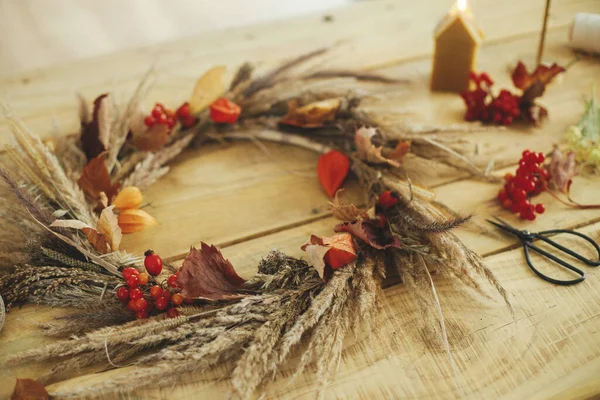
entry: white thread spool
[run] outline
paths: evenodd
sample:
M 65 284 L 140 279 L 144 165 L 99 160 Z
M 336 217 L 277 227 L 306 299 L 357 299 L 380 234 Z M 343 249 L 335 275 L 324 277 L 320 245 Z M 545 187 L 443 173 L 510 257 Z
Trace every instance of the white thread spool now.
M 595 53 L 600 53 L 600 14 L 578 13 L 575 17 L 569 33 L 571 47 L 588 52 Z

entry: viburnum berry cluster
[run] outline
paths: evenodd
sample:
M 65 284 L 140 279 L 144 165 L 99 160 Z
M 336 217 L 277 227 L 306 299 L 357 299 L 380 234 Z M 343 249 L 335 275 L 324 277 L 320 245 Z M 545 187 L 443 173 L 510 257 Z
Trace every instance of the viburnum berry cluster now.
M 511 80 L 516 89 L 521 90 L 519 95 L 503 88 L 496 97 L 492 91 L 493 82 L 487 73 L 476 74 L 472 71 L 469 77 L 473 88 L 460 94 L 468 108 L 464 116 L 467 121 L 478 121 L 506 125 L 510 125 L 516 120 L 526 121 L 538 125 L 548 114 L 547 110 L 542 106 L 536 103 L 536 99 L 542 96 L 547 85 L 559 74 L 566 70 L 555 63 L 549 66 L 541 64 L 536 67 L 532 72 L 528 72 L 524 64 L 519 61 L 511 75 Z
M 117 287 L 116 294 L 120 301 L 135 313 L 137 319 L 145 319 L 152 313 L 157 314 L 165 310 L 170 318 L 177 317 L 179 314 L 177 307 L 183 303 L 185 299 L 179 292 L 177 281 L 177 274 L 170 275 L 167 280 L 161 283 L 157 282 L 156 278 L 162 271 L 162 258 L 151 250 L 145 251 L 144 265 L 147 272 L 141 272 L 137 269 L 132 267 L 124 267 L 121 272 L 125 282 L 125 286 Z
M 505 182 L 504 187 L 498 191 L 497 198 L 504 208 L 519 214 L 521 218 L 532 221 L 536 219 L 536 214 L 543 214 L 545 210 L 545 206 L 541 203 L 533 204 L 531 198 L 538 195 L 542 192 L 547 189 L 547 183 L 550 177 L 549 172 L 543 164 L 545 160 L 545 154 L 524 150 L 515 174 L 507 173 L 504 178 Z
M 520 97 L 505 89 L 501 90 L 497 97 L 493 96 L 491 88 L 493 86 L 493 82 L 487 73 L 478 74 L 471 72 L 470 76 L 470 80 L 475 86 L 473 90 L 462 92 L 461 95 L 467 107 L 465 118 L 468 121 L 475 121 L 490 122 L 503 125 L 511 125 L 515 119 L 519 117 L 521 113 L 520 108 Z
M 197 118 L 191 114 L 189 104 L 186 102 L 179 107 L 176 111 L 167 108 L 161 103 L 156 103 L 151 112 L 151 113 L 144 118 L 144 124 L 149 128 L 155 125 L 165 125 L 172 129 L 178 121 L 183 128 L 189 128 L 193 126 L 197 123 Z

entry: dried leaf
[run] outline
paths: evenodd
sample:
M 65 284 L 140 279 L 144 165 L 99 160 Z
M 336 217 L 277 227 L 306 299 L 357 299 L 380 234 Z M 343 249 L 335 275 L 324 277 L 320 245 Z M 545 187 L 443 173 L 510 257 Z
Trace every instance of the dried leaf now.
M 333 201 L 329 203 L 331 207 L 329 207 L 334 217 L 344 222 L 351 222 L 361 218 L 367 219 L 368 217 L 367 212 L 358 208 L 352 204 L 347 205 L 342 202 L 339 197 L 344 190 L 345 189 L 339 189 L 335 194 Z
M 143 196 L 140 189 L 134 186 L 129 186 L 120 190 L 113 201 L 114 208 L 119 209 L 125 209 L 138 208 L 143 200 Z
M 576 154 L 572 150 L 565 155 L 555 146 L 551 156 L 550 164 L 548 170 L 549 170 L 551 183 L 555 186 L 556 189 L 564 193 L 569 194 L 570 187 L 572 182 L 572 178 L 577 175 L 578 172 L 576 162 Z
M 387 158 L 401 162 L 400 161 L 404 156 L 410 152 L 411 146 L 411 142 L 409 141 L 400 141 L 396 146 L 387 156 Z
M 336 114 L 341 105 L 341 100 L 338 98 L 333 98 L 311 103 L 301 107 L 298 107 L 297 100 L 293 99 L 288 102 L 288 112 L 279 123 L 283 124 L 304 128 L 314 128 L 321 127 L 327 122 L 335 120 Z
M 89 243 L 99 252 L 103 254 L 106 254 L 110 252 L 110 248 L 109 243 L 106 237 L 98 232 L 95 228 L 82 228 L 81 230 L 84 234 Z
M 111 98 L 108 94 L 103 94 L 95 99 L 91 121 L 85 121 L 90 119 L 86 108 L 80 107 L 80 115 L 82 128 L 81 131 L 81 145 L 82 149 L 86 155 L 88 161 L 96 157 L 108 149 L 109 144 L 111 127 L 114 118 L 113 113 L 113 106 Z
M 558 74 L 565 71 L 564 68 L 554 63 L 550 66 L 548 66 L 541 64 L 537 66 L 533 73 L 529 74 L 525 65 L 521 62 L 519 62 L 512 73 L 512 80 L 514 85 L 521 90 L 525 91 L 537 82 L 538 82 L 545 86 Z M 541 92 L 543 93 L 543 88 Z
M 301 247 L 307 254 L 308 263 L 317 271 L 319 275 L 324 281 L 328 281 L 330 278 L 333 270 L 325 264 L 325 256 L 330 249 L 329 247 L 321 245 L 314 245 L 306 244 Z
M 356 238 L 361 240 L 376 249 L 382 250 L 393 247 L 396 248 L 401 248 L 401 244 L 399 240 L 396 236 L 392 235 L 388 228 L 380 228 L 375 220 L 361 220 L 363 219 L 350 223 L 345 223 L 337 225 L 334 229 L 335 232 L 347 232 L 351 234 Z
M 167 143 L 171 130 L 166 124 L 155 124 L 150 127 L 146 126 L 144 122 L 145 115 L 142 111 L 138 111 L 132 118 L 129 128 L 131 135 L 130 141 L 133 146 L 140 150 L 154 152 L 159 150 Z
M 377 133 L 377 128 L 372 128 L 362 127 L 357 129 L 355 135 L 355 143 L 358 152 L 359 158 L 367 162 L 379 164 L 387 164 L 394 167 L 398 167 L 401 165 L 398 161 L 386 158 L 382 154 L 383 146 L 377 147 L 372 143 L 372 139 Z
M 52 227 L 76 229 L 82 231 L 92 246 L 101 253 L 105 254 L 109 252 L 118 250 L 122 236 L 120 227 L 117 224 L 117 216 L 112 212 L 113 206 L 104 209 L 101 214 L 97 224 L 97 229 L 79 220 L 63 220 L 59 219 L 52 222 L 49 226 Z
M 67 228 L 80 230 L 86 228 L 93 228 L 89 225 L 81 221 L 72 219 L 57 219 L 50 224 L 49 227 Z
M 218 66 L 210 69 L 201 77 L 197 81 L 194 88 L 189 102 L 191 113 L 196 114 L 202 111 L 221 96 L 225 89 L 225 85 L 224 80 L 226 69 L 224 66 Z
M 142 210 L 138 209 L 123 209 L 119 214 L 118 219 L 118 223 L 122 231 L 122 233 L 127 234 L 136 232 L 144 230 L 147 228 L 158 224 L 158 221 L 148 213 Z
M 110 206 L 103 209 L 100 215 L 97 225 L 97 230 L 99 234 L 103 235 L 113 251 L 119 250 L 119 246 L 122 239 L 122 232 L 119 226 L 118 219 L 113 210 L 114 206 Z
M 17 378 L 14 390 L 11 396 L 11 400 L 45 400 L 49 399 L 49 395 L 44 386 L 40 383 L 34 380 L 30 379 L 21 379 Z
M 307 254 L 309 262 L 317 271 L 322 279 L 326 281 L 330 278 L 332 271 L 348 264 L 356 260 L 357 256 L 353 240 L 351 235 L 347 233 L 343 233 L 328 237 L 319 237 L 315 235 L 311 235 L 310 240 L 301 247 Z
M 83 169 L 82 174 L 77 183 L 82 190 L 91 197 L 95 199 L 100 199 L 100 192 L 104 192 L 110 200 L 118 190 L 119 184 L 112 185 L 109 172 L 106 166 L 105 161 L 106 152 L 100 154 L 87 163 Z
M 213 301 L 220 300 L 231 300 L 238 299 L 245 296 L 244 290 L 241 290 L 245 282 L 236 272 L 229 260 L 225 259 L 216 247 L 201 243 L 201 250 L 192 247 L 177 274 L 177 285 L 182 289 L 181 294 L 186 298 L 209 300 Z
M 329 196 L 332 198 L 343 182 L 348 173 L 350 166 L 350 160 L 346 155 L 336 150 L 332 150 L 319 157 L 317 168 L 318 175 L 321 185 Z

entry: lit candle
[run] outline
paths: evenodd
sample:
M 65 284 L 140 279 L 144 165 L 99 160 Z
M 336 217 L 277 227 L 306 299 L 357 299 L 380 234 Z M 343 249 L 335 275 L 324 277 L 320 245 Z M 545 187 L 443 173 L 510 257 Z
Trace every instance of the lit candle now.
M 457 2 L 439 23 L 435 30 L 435 49 L 431 79 L 431 89 L 437 91 L 444 91 L 461 92 L 469 88 L 469 73 L 475 69 L 477 49 L 483 40 L 483 32 L 476 26 L 466 0 L 457 0 Z

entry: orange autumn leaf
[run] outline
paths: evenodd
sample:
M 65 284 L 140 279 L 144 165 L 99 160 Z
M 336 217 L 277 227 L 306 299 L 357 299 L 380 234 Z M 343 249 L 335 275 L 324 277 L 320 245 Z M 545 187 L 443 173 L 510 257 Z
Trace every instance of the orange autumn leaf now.
M 300 107 L 299 108 L 296 99 L 288 101 L 288 112 L 279 123 L 283 124 L 304 128 L 315 128 L 323 126 L 327 122 L 334 120 L 337 112 L 341 106 L 341 102 L 339 98 L 334 98 L 311 103 Z
M 554 62 L 550 67 L 542 64 L 538 65 L 534 71 L 530 74 L 527 70 L 526 66 L 521 62 L 519 62 L 512 73 L 512 80 L 514 85 L 518 88 L 524 91 L 531 87 L 534 83 L 539 82 L 544 85 L 548 84 L 554 77 L 565 70 L 565 69 Z
M 316 269 L 322 279 L 327 281 L 334 270 L 349 264 L 357 259 L 357 255 L 353 239 L 351 235 L 347 233 L 342 233 L 329 237 L 319 237 L 315 235 L 311 235 L 310 240 L 301 247 L 307 254 L 309 259 L 309 263 Z
M 317 165 L 317 171 L 320 183 L 330 198 L 333 198 L 335 193 L 340 187 L 348 173 L 350 166 L 350 160 L 346 155 L 336 150 L 332 150 L 320 156 Z
M 192 95 L 189 101 L 190 110 L 192 114 L 197 114 L 205 109 L 222 95 L 225 89 L 225 83 L 224 81 L 226 69 L 224 66 L 216 66 L 205 72 L 197 81 L 193 90 Z
M 79 186 L 86 194 L 95 199 L 99 199 L 103 191 L 110 200 L 117 191 L 119 186 L 119 182 L 112 185 L 109 172 L 105 164 L 105 157 L 107 153 L 103 152 L 87 163 L 84 167 L 81 175 L 77 182 Z
M 141 231 L 147 228 L 159 224 L 151 215 L 144 211 L 139 209 L 133 209 L 125 209 L 121 211 L 118 217 L 118 224 L 124 234 L 127 234 L 136 232 Z
M 17 378 L 16 381 L 15 387 L 11 396 L 10 400 L 45 400 L 49 399 L 49 395 L 44 386 L 40 383 L 32 379 L 21 379 Z

